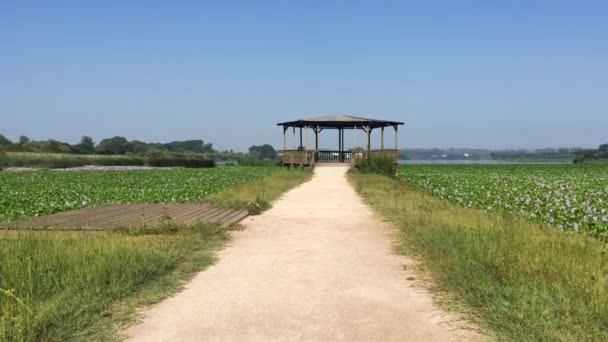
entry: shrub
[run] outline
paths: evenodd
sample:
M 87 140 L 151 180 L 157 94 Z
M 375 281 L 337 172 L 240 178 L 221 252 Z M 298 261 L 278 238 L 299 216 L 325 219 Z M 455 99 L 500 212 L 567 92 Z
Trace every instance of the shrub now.
M 398 165 L 393 158 L 386 156 L 370 156 L 362 158 L 360 162 L 356 166 L 359 170 L 363 172 L 374 173 L 385 175 L 389 177 L 394 178 L 396 174 Z

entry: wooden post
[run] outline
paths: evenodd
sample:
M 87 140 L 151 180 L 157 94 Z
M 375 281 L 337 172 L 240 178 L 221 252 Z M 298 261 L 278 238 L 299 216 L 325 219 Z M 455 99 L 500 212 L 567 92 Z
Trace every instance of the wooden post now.
M 298 149 L 302 147 L 303 147 L 303 139 L 302 132 L 302 128 L 300 125 L 299 129 L 300 127 L 299 131 L 300 129 L 300 143 L 298 147 Z
M 384 150 L 384 127 L 382 127 L 381 130 L 381 150 Z
M 395 135 L 395 149 L 398 150 L 398 125 L 394 125 Z
M 339 142 L 338 147 L 338 161 L 340 161 L 341 157 L 341 130 L 342 129 L 338 128 L 338 140 L 339 138 L 338 144 Z
M 341 133 L 342 148 L 341 157 L 341 162 L 345 162 L 344 161 L 345 154 L 344 156 L 345 149 L 344 134 L 344 128 L 342 128 Z
M 366 125 L 367 143 L 366 147 L 367 151 L 367 156 L 369 157 L 371 149 L 371 127 L 368 125 L 367 127 Z
M 296 136 L 295 125 L 293 128 L 293 150 L 296 150 Z
M 283 126 L 283 136 L 284 134 L 283 141 L 283 151 L 287 150 L 286 149 L 286 133 L 287 127 L 285 126 Z
M 308 125 L 306 125 L 304 126 L 305 134 L 305 143 L 304 147 L 305 155 L 305 162 L 307 163 L 309 162 L 308 157 Z

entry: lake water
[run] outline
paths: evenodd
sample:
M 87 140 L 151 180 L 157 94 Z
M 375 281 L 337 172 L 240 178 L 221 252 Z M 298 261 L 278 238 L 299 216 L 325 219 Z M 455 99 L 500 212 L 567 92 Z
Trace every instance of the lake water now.
M 434 165 L 455 165 L 464 164 L 473 165 L 477 164 L 498 165 L 515 165 L 530 164 L 534 165 L 543 164 L 553 165 L 564 164 L 572 164 L 572 162 L 550 162 L 546 161 L 536 162 L 521 162 L 511 161 L 489 160 L 399 160 L 399 164 L 404 165 L 425 165 L 429 164 Z

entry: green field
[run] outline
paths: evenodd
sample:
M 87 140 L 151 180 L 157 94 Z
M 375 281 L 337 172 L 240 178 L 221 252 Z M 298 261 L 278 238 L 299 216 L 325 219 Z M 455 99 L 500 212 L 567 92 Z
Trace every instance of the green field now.
M 232 189 L 246 183 L 274 174 L 281 174 L 288 171 L 278 167 L 217 167 L 219 168 L 201 169 L 141 170 L 133 171 L 39 171 L 17 172 L 0 172 L 0 223 L 19 219 L 109 203 L 176 203 L 203 200 L 214 194 L 224 190 Z
M 465 207 L 517 214 L 539 223 L 562 230 L 584 231 L 592 235 L 605 238 L 608 234 L 608 166 L 604 165 L 410 165 L 399 167 L 398 178 L 417 188 L 428 192 L 438 197 Z
M 114 340 L 121 325 L 133 319 L 135 309 L 158 301 L 180 288 L 184 281 L 214 261 L 214 252 L 228 237 L 226 231 L 213 224 L 182 226 L 168 221 L 159 227 L 132 227 L 110 232 L 56 231 L 0 231 L 0 341 L 17 341 Z M 134 171 L 48 171 L 0 172 L 0 216 L 4 221 L 112 202 L 182 202 L 204 200 L 221 206 L 244 207 L 255 213 L 268 208 L 270 202 L 287 190 L 308 179 L 311 172 L 273 167 L 220 167 L 212 169 L 185 169 Z

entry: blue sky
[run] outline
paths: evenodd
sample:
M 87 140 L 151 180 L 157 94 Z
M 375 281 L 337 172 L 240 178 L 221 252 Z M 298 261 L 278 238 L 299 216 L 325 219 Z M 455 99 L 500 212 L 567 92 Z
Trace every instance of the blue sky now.
M 149 1 L 7 1 L 0 3 L 0 133 L 14 139 L 23 134 L 35 139 L 55 138 L 75 143 L 84 133 L 96 139 L 116 135 L 147 141 L 165 141 L 200 138 L 222 149 L 243 150 L 253 144 L 270 143 L 281 148 L 282 136 L 276 122 L 303 117 L 342 113 L 406 121 L 399 138 L 401 147 L 456 147 L 523 148 L 570 146 L 595 146 L 608 141 L 608 1 L 543 1 L 338 1 L 217 2 Z M 333 135 L 321 140 L 326 147 L 337 147 L 337 138 Z

